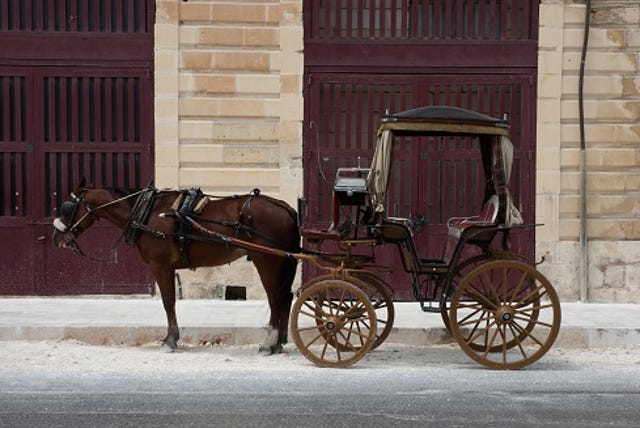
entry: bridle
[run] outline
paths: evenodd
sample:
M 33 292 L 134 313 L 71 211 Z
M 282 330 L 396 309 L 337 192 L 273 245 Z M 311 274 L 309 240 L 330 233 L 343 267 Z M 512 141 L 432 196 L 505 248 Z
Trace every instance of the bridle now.
M 64 202 L 60 209 L 60 214 L 67 222 L 72 221 L 75 217 L 80 204 L 84 203 L 86 211 L 83 215 L 70 226 L 64 223 L 60 217 L 56 217 L 53 222 L 55 229 L 65 235 L 70 237 L 69 241 L 73 241 L 72 249 L 76 252 L 92 260 L 105 262 L 111 259 L 100 260 L 93 258 L 84 253 L 77 243 L 76 239 L 78 235 L 79 226 L 90 216 L 94 217 L 97 222 L 100 218 L 96 213 L 97 211 L 137 196 L 147 190 L 146 188 L 122 197 L 105 203 L 94 208 L 85 199 L 86 192 L 90 188 L 82 187 L 78 196 L 71 192 L 71 200 Z M 111 252 L 122 238 L 122 235 L 112 247 Z
M 76 196 L 73 192 L 70 193 L 71 199 L 70 201 L 65 201 L 60 208 L 60 215 L 65 218 L 67 222 L 75 218 L 80 203 L 84 202 L 88 212 L 84 215 L 69 228 L 58 216 L 53 223 L 54 227 L 61 233 L 70 233 L 74 234 L 79 225 L 90 214 L 95 215 L 89 204 L 84 201 L 84 198 L 87 188 L 80 188 L 80 196 Z

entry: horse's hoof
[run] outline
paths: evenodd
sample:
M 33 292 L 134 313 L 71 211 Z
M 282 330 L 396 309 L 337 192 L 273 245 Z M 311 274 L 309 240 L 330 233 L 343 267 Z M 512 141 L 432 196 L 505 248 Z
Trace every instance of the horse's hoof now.
M 263 345 L 262 344 L 259 348 L 259 354 L 267 355 L 271 355 L 272 354 L 271 347 Z
M 283 352 L 283 346 L 280 344 L 276 345 L 269 346 L 265 345 L 261 345 L 259 349 L 259 353 L 265 355 L 269 355 L 278 354 Z
M 161 347 L 160 346 L 160 351 L 163 353 L 171 353 L 175 351 L 175 348 L 172 347 L 166 343 L 163 343 Z

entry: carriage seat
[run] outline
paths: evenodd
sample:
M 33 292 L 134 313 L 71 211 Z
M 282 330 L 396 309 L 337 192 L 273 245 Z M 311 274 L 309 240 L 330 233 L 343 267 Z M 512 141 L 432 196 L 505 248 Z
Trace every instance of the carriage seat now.
M 470 217 L 453 217 L 448 220 L 447 225 L 449 229 L 454 228 L 461 231 L 467 228 L 471 227 L 494 226 L 495 224 L 499 208 L 499 199 L 497 195 L 492 195 L 484 205 L 481 215 Z
M 480 215 L 471 217 L 454 217 L 448 220 L 447 225 L 448 234 L 447 243 L 445 254 L 450 255 L 460 239 L 464 238 L 466 242 L 477 245 L 483 248 L 491 242 L 497 233 L 496 223 L 499 207 L 499 199 L 497 195 L 493 195 L 486 202 Z

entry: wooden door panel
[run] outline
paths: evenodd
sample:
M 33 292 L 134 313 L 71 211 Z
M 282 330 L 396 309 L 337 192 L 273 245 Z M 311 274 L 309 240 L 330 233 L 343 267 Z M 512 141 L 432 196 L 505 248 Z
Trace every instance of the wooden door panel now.
M 27 172 L 33 169 L 33 131 L 28 125 L 28 118 L 32 93 L 32 72 L 30 68 L 16 67 L 0 67 L 0 284 L 0 294 L 31 294 L 34 290 L 34 266 L 33 262 L 34 236 L 32 225 L 35 212 L 32 194 L 35 185 Z
M 152 84 L 146 69 L 77 67 L 72 70 L 42 67 L 37 69 L 35 84 L 38 110 L 35 116 L 41 119 L 42 126 L 38 128 L 37 145 L 38 162 L 42 167 L 37 177 L 40 190 L 37 206 L 38 220 L 48 224 L 57 214 L 57 210 L 82 178 L 98 187 L 141 188 L 149 182 L 153 174 L 150 152 L 150 133 L 144 130 L 145 124 L 152 123 L 149 109 L 145 109 L 141 101 L 149 96 Z M 45 285 L 38 290 L 40 294 L 135 293 L 149 293 L 152 281 L 135 248 L 127 247 L 120 238 L 122 233 L 106 222 L 98 222 L 79 241 L 84 251 L 91 259 L 54 247 L 48 234 L 44 235 L 45 243 L 41 248 L 44 269 L 46 273 Z

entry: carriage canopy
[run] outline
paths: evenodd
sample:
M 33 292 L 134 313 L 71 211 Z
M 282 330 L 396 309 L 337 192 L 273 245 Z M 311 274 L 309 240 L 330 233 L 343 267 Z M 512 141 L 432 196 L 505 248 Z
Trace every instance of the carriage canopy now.
M 400 136 L 476 136 L 479 140 L 485 179 L 485 202 L 493 195 L 498 195 L 500 201 L 497 221 L 507 227 L 522 223 L 522 216 L 514 204 L 508 189 L 513 160 L 513 145 L 509 139 L 509 123 L 505 120 L 498 119 L 472 111 L 455 107 L 429 106 L 384 116 L 378 129 L 376 145 L 370 171 L 367 178 L 367 189 L 371 196 L 375 212 L 382 214 L 386 211 L 387 193 L 394 137 Z

